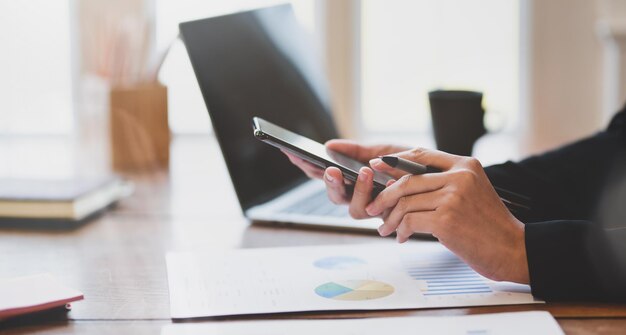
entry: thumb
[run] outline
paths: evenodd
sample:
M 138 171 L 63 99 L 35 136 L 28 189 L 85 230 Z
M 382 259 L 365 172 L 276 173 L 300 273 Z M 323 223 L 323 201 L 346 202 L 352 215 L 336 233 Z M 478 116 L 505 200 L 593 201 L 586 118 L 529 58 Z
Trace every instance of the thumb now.
M 383 159 L 378 158 L 374 158 L 369 161 L 369 165 L 371 166 L 373 170 L 384 173 L 396 179 L 398 179 L 403 176 L 407 174 L 407 172 L 394 168 L 388 165 L 381 160 Z
M 363 145 L 351 140 L 339 139 L 333 139 L 325 143 L 325 146 L 329 149 L 345 155 L 363 163 L 366 163 L 372 159 L 382 155 L 398 152 L 398 148 L 391 145 Z
M 463 157 L 451 154 L 441 151 L 422 148 L 416 148 L 406 151 L 400 152 L 393 155 L 421 164 L 437 168 L 444 171 L 452 169 Z

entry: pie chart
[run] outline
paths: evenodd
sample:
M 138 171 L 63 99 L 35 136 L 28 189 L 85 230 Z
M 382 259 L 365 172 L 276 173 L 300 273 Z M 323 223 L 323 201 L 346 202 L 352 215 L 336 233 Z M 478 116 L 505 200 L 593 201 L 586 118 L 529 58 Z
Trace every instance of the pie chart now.
M 391 295 L 394 291 L 394 287 L 383 282 L 370 280 L 347 280 L 345 281 L 327 282 L 315 288 L 315 293 L 320 296 L 328 299 L 350 301 L 372 300 L 382 298 Z

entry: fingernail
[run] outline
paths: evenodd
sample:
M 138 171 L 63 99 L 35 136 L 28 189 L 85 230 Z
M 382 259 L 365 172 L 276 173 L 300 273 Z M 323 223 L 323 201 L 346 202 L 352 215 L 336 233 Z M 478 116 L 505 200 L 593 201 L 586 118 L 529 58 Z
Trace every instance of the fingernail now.
M 382 226 L 379 226 L 377 230 L 380 236 L 385 236 L 385 232 L 384 225 L 380 225 Z
M 380 236 L 385 237 L 386 237 L 392 234 L 393 232 L 394 231 L 390 231 L 386 228 L 384 228 L 379 232 Z
M 370 166 L 374 167 L 377 166 L 381 166 L 382 162 L 382 160 L 378 158 L 374 158 L 369 161 Z
M 365 209 L 365 211 L 369 214 L 367 215 L 374 216 L 375 216 L 379 214 L 380 213 L 376 213 L 373 206 L 372 205 L 368 205 Z
M 334 178 L 333 178 L 327 173 L 326 172 L 325 177 L 328 181 L 332 183 L 334 182 Z
M 369 175 L 370 173 L 368 169 L 362 168 L 359 172 L 358 180 L 359 179 L 361 181 L 367 181 L 369 179 Z

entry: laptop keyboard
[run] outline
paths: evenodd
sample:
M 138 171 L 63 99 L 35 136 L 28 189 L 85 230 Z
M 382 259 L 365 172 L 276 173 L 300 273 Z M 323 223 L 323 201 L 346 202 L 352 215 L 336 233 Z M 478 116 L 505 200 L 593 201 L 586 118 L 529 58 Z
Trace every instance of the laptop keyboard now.
M 349 217 L 348 209 L 347 206 L 337 205 L 333 204 L 327 197 L 325 190 L 321 190 L 321 191 L 314 193 L 309 197 L 304 198 L 292 204 L 280 212 L 295 214 L 302 214 L 318 216 L 343 217 Z

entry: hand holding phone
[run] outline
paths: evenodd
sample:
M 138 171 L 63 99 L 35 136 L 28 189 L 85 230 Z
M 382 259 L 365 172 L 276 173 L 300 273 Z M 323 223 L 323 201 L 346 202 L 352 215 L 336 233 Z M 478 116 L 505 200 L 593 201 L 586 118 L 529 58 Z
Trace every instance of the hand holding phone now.
M 342 154 L 328 149 L 322 144 L 300 135 L 292 132 L 258 117 L 254 117 L 253 122 L 254 136 L 260 140 L 290 153 L 322 169 L 332 166 L 339 168 L 347 181 L 350 190 L 351 183 L 356 181 L 360 169 L 366 165 Z M 374 171 L 374 176 L 372 196 L 375 196 L 383 190 L 388 181 L 394 178 L 380 172 Z

